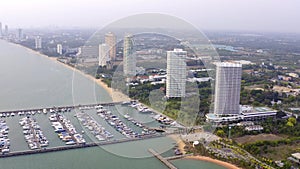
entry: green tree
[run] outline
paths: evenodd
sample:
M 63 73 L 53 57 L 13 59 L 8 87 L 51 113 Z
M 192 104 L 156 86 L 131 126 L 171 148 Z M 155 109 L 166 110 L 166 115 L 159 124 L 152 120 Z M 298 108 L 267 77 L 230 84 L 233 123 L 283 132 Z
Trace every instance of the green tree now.
M 294 127 L 295 124 L 296 126 L 297 120 L 296 122 L 296 118 L 292 117 L 289 117 L 288 122 L 292 123 Z
M 216 133 L 216 135 L 218 135 L 220 137 L 224 137 L 225 135 L 225 134 L 224 130 L 220 129 L 218 129 Z
M 289 121 L 285 124 L 289 127 L 293 127 L 295 125 L 291 122 Z

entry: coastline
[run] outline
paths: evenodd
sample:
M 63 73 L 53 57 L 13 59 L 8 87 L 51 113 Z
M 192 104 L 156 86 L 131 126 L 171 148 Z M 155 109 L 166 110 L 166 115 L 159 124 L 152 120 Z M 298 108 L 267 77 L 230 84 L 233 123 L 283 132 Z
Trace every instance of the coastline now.
M 194 160 L 205 161 L 219 165 L 224 167 L 228 169 L 241 169 L 233 164 L 223 161 L 211 158 L 212 157 L 202 156 L 186 156 L 188 157 L 184 157 L 184 159 L 190 159 Z M 185 149 L 184 149 L 186 145 L 184 141 L 179 137 L 181 136 L 175 135 L 170 135 L 169 137 L 174 140 L 175 140 L 178 147 L 178 149 L 181 153 L 186 154 L 186 153 Z
M 29 52 L 43 57 L 48 59 L 61 65 L 84 76 L 98 85 L 104 89 L 110 96 L 113 102 L 119 102 L 130 101 L 130 98 L 124 94 L 109 87 L 100 79 L 96 79 L 96 78 L 90 75 L 86 74 L 78 69 L 66 64 L 59 61 L 58 61 L 56 57 L 51 57 L 34 50 L 16 43 L 10 42 L 8 42 L 19 47 L 21 47 L 25 49 Z
M 110 96 L 114 102 L 130 101 L 130 98 L 124 94 L 109 87 L 103 82 L 102 83 L 101 79 L 97 79 L 94 77 L 90 75 L 86 74 L 78 69 L 75 68 L 71 66 L 61 62 L 56 59 L 58 58 L 48 56 L 39 52 L 24 46 L 12 42 L 8 42 L 19 47 L 21 47 L 25 49 L 29 52 L 48 59 L 65 67 L 82 75 L 91 80 L 104 89 Z M 185 159 L 189 159 L 196 160 L 205 161 L 219 165 L 229 169 L 242 169 L 232 164 L 226 162 L 203 156 L 189 156 L 184 158 Z M 169 136 L 176 141 L 178 146 L 178 149 L 184 154 L 186 153 L 184 149 L 185 145 L 184 141 L 177 135 L 175 135 Z
M 182 139 L 181 139 L 179 135 L 169 135 L 171 136 L 167 136 L 169 137 L 175 141 L 178 147 L 178 149 L 182 154 L 186 154 L 186 153 L 185 149 L 184 149 L 186 145 Z
M 184 159 L 188 159 L 197 160 L 209 162 L 222 166 L 228 169 L 242 169 L 230 163 L 219 160 L 204 156 L 187 156 L 189 157 L 185 157 Z

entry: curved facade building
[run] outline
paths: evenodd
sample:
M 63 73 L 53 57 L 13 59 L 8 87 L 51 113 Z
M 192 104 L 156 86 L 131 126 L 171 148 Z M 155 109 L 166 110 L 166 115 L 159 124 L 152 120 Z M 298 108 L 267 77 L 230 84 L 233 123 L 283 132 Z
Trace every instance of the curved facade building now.
M 216 63 L 216 79 L 215 92 L 214 105 L 214 113 L 217 115 L 236 115 L 240 114 L 240 98 L 241 82 L 242 66 L 243 65 L 235 63 L 224 62 L 220 63 Z

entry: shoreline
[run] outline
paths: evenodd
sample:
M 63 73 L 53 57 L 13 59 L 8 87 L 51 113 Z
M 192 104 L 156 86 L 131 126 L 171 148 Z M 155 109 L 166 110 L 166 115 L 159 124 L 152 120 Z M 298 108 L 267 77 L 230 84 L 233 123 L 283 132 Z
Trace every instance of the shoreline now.
M 167 136 L 169 137 L 175 141 L 177 146 L 178 146 L 178 150 L 183 154 L 187 154 L 186 153 L 185 149 L 184 149 L 186 145 L 182 139 L 181 140 L 180 136 L 176 135 L 171 135 Z
M 97 79 L 91 75 L 87 74 L 86 74 L 78 69 L 76 69 L 76 68 L 61 62 L 57 60 L 59 58 L 55 57 L 48 56 L 32 49 L 12 42 L 8 42 L 19 47 L 21 47 L 25 49 L 29 52 L 43 57 L 59 64 L 65 67 L 82 75 L 95 83 L 99 86 L 103 88 L 109 95 L 111 98 L 113 102 L 119 102 L 130 101 L 131 99 L 127 96 L 119 91 L 113 90 L 113 88 L 107 86 L 101 79 Z
M 241 169 L 233 164 L 223 161 L 211 158 L 212 157 L 202 156 L 197 155 L 199 156 L 192 155 L 194 156 L 189 156 L 182 158 L 185 159 L 190 159 L 195 160 L 204 161 L 216 164 L 224 167 L 228 169 Z M 169 137 L 174 140 L 175 140 L 178 147 L 178 149 L 181 153 L 186 154 L 186 152 L 184 148 L 186 145 L 184 141 L 179 137 L 181 136 L 175 135 L 171 135 L 167 137 Z
M 61 62 L 57 60 L 57 57 L 51 57 L 46 55 L 27 47 L 23 46 L 22 45 L 7 41 L 9 43 L 25 49 L 29 52 L 48 59 L 61 65 L 68 69 L 76 72 L 91 80 L 98 85 L 104 89 L 110 96 L 113 102 L 118 102 L 129 101 L 130 99 L 129 97 L 122 93 L 118 91 L 113 90 L 113 88 L 107 86 L 101 79 L 97 79 L 91 75 L 85 73 L 76 68 Z M 190 157 L 186 157 L 183 159 L 188 159 L 204 161 L 216 164 L 224 167 L 230 169 L 242 169 L 232 164 L 205 156 L 188 156 Z M 178 137 L 180 136 L 172 135 L 171 138 L 177 142 L 178 148 L 183 154 L 187 154 L 186 153 L 184 149 L 185 145 L 186 145 L 183 140 Z
M 204 156 L 187 156 L 189 157 L 185 157 L 184 159 L 188 159 L 195 160 L 204 161 L 216 164 L 224 167 L 228 169 L 243 169 L 236 166 L 233 164 L 223 161 L 219 160 Z

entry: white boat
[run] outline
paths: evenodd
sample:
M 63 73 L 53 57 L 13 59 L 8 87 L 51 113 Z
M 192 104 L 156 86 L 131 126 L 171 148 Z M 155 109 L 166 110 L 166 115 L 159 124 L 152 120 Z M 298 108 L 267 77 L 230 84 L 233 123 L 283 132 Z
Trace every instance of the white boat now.
M 104 141 L 106 139 L 100 135 L 96 135 L 95 137 L 100 141 Z
M 125 114 L 124 117 L 125 118 L 127 119 L 131 117 L 127 114 Z
M 77 143 L 72 140 L 69 141 L 68 141 L 64 144 L 69 145 L 73 145 Z
M 8 148 L 4 148 L 4 150 L 3 148 L 1 152 L 4 153 L 9 153 L 10 150 Z
M 103 106 L 99 105 L 94 107 L 96 108 L 94 109 L 103 109 Z

